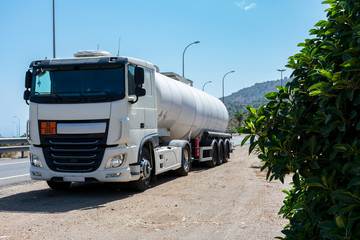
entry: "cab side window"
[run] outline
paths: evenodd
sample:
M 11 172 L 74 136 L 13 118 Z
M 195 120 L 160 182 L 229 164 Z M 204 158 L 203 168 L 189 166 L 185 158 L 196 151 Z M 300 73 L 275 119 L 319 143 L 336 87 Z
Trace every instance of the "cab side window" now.
M 152 95 L 152 87 L 151 76 L 151 72 L 149 70 L 145 69 L 144 74 L 144 87 L 146 90 L 146 95 Z
M 129 97 L 131 95 L 135 95 L 135 86 L 136 88 L 134 76 L 135 74 L 135 67 L 131 65 L 128 65 L 128 93 Z

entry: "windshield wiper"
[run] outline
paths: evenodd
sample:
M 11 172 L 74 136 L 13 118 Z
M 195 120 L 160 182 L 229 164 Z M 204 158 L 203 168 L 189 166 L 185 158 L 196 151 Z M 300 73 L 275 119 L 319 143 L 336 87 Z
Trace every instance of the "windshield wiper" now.
M 38 102 L 45 103 L 49 103 L 62 102 L 60 97 L 55 93 L 52 93 L 48 94 L 36 94 L 31 97 L 31 99 L 35 102 L 40 101 Z
M 102 102 L 111 101 L 115 98 L 113 94 L 106 91 L 94 91 L 92 92 L 54 92 L 47 94 L 35 94 L 32 98 L 33 100 L 46 103 L 77 103 L 98 102 Z
M 112 97 L 108 92 L 104 91 L 93 91 L 91 92 L 63 92 L 53 93 L 57 95 L 56 96 L 60 97 L 63 102 L 85 102 L 104 101 L 109 101 L 113 98 Z
M 104 91 L 91 91 L 93 92 L 88 92 L 82 93 L 85 97 L 90 98 L 90 100 L 96 101 L 103 100 L 111 100 L 112 98 L 110 94 L 108 92 Z

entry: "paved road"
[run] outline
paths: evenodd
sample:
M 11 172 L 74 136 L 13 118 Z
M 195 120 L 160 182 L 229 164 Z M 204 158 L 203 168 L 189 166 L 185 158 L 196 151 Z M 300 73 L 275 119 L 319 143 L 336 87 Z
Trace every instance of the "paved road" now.
M 9 158 L 5 159 L 0 159 L 0 186 L 23 182 L 29 180 L 30 180 L 29 169 L 29 158 L 17 159 L 12 159 Z M 244 137 L 245 136 L 233 136 L 234 147 L 235 146 L 240 146 L 241 142 Z
M 30 180 L 29 169 L 29 158 L 17 159 L 13 159 L 8 158 L 4 159 L 0 159 L 0 186 L 2 186 L 10 184 L 17 183 L 25 181 Z
M 233 136 L 232 139 L 234 143 L 234 146 L 241 146 L 241 143 L 243 139 L 244 139 L 246 135 L 241 135 L 243 136 Z M 247 145 L 249 141 L 247 141 L 246 143 Z

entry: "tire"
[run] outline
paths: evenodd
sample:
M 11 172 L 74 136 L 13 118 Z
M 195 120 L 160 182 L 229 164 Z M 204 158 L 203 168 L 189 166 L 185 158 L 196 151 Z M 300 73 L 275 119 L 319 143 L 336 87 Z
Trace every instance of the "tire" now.
M 212 160 L 205 162 L 206 166 L 210 167 L 211 168 L 215 167 L 217 165 L 218 159 L 218 149 L 216 141 L 213 145 L 212 152 Z
M 181 166 L 179 169 L 175 170 L 175 173 L 180 176 L 187 176 L 190 170 L 191 166 L 191 158 L 190 149 L 189 145 L 184 145 L 186 146 L 182 148 L 182 161 Z
M 223 163 L 227 163 L 229 158 L 230 158 L 230 148 L 229 141 L 225 141 L 224 148 L 224 156 Z
M 52 189 L 58 191 L 64 191 L 69 189 L 71 184 L 71 182 L 61 182 L 53 181 L 49 180 L 51 181 L 47 181 L 48 186 Z
M 130 187 L 137 191 L 143 191 L 149 188 L 152 175 L 153 164 L 151 160 L 151 156 L 149 151 L 146 147 L 142 149 L 141 160 L 141 164 L 140 177 L 138 180 L 130 182 Z
M 221 139 L 218 143 L 218 147 L 219 151 L 218 152 L 218 156 L 217 165 L 221 165 L 223 163 L 224 157 L 225 156 L 224 153 L 224 143 Z

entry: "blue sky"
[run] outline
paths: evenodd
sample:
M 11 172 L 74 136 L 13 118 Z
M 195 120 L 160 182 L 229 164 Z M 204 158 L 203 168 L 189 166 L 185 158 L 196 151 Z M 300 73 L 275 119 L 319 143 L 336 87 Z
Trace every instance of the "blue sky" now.
M 259 82 L 280 79 L 280 74 L 276 69 L 285 67 L 288 57 L 300 51 L 297 44 L 309 37 L 308 32 L 318 20 L 327 18 L 324 12 L 328 5 L 321 4 L 322 0 L 278 0 L 274 1 L 264 0 L 187 0 L 178 1 L 160 0 L 134 0 L 130 1 L 118 0 L 55 0 L 56 14 L 56 58 L 72 57 L 75 51 L 101 48 L 116 56 L 118 49 L 118 41 L 121 37 L 120 55 L 134 57 L 151 62 L 159 66 L 161 71 L 182 73 L 182 54 L 185 47 L 196 40 L 202 43 L 188 47 L 185 56 L 185 77 L 194 81 L 194 87 L 201 89 L 205 82 L 213 81 L 205 86 L 205 91 L 217 97 L 222 97 L 222 78 L 227 71 L 235 70 L 225 78 L 225 96 Z M 16 0 L 8 1 L 2 0 L 0 4 L 0 67 L 2 73 L 0 93 L 0 135 L 10 137 L 15 136 L 17 131 L 17 116 L 20 120 L 21 133 L 25 133 L 25 124 L 28 117 L 28 109 L 23 99 L 25 73 L 31 61 L 52 57 L 52 0 Z M 288 69 L 283 76 L 288 76 L 292 73 Z

